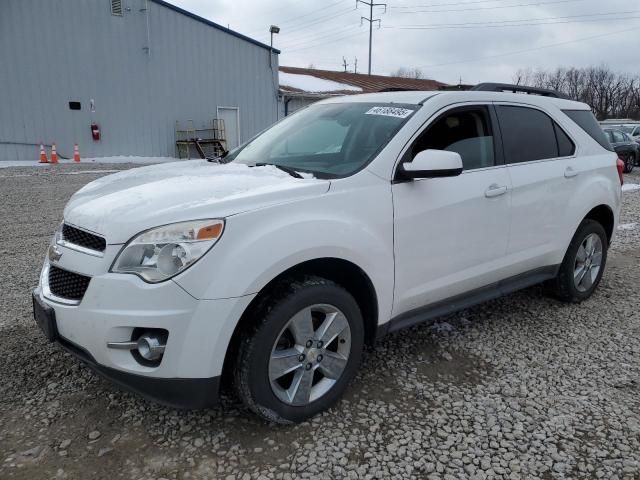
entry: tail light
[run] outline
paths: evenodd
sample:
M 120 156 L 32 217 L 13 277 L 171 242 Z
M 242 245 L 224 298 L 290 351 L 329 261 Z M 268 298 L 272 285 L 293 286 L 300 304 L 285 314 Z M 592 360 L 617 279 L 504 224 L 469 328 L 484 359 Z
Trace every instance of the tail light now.
M 619 157 L 617 160 L 617 169 L 621 186 L 624 184 L 624 179 L 623 174 L 625 166 L 625 163 Z

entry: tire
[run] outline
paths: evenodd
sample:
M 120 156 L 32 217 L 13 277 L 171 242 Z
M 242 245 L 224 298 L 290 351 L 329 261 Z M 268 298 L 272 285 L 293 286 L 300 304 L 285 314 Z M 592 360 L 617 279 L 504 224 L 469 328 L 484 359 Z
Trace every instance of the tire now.
M 284 424 L 301 422 L 329 408 L 340 398 L 355 375 L 361 360 L 364 343 L 364 324 L 358 304 L 346 290 L 334 282 L 316 276 L 307 276 L 282 282 L 253 310 L 251 325 L 244 334 L 239 346 L 234 375 L 234 386 L 238 397 L 249 410 L 268 421 Z M 323 339 L 330 343 L 320 345 L 316 343 Z
M 635 155 L 632 153 L 630 153 L 625 156 L 624 161 L 625 166 L 624 169 L 624 173 L 630 173 L 633 171 L 635 162 Z
M 607 235 L 602 225 L 595 220 L 585 219 L 578 228 L 568 248 L 557 275 L 548 285 L 552 294 L 562 301 L 573 303 L 578 303 L 590 297 L 597 287 L 602 277 L 606 265 L 608 245 Z M 600 254 L 589 254 L 588 242 L 591 238 L 594 250 L 598 250 L 599 245 Z M 580 264 L 588 271 L 580 270 Z

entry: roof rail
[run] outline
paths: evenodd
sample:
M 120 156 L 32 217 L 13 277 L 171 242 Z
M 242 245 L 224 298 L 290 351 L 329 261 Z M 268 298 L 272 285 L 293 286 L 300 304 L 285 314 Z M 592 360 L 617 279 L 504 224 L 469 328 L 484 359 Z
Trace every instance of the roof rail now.
M 519 85 L 496 83 L 481 83 L 469 89 L 475 91 L 507 92 L 517 93 L 521 93 L 551 97 L 565 99 L 569 99 L 566 95 L 554 90 Z

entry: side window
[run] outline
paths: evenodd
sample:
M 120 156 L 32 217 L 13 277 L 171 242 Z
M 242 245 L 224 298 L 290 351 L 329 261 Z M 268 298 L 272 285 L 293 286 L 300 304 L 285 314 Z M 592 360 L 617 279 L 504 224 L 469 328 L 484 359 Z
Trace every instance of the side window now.
M 614 143 L 614 141 L 613 134 L 611 130 L 606 130 L 605 133 L 607 139 L 609 143 Z
M 411 159 L 419 152 L 429 149 L 442 150 L 459 153 L 462 158 L 464 170 L 471 170 L 495 165 L 494 140 L 489 113 L 487 107 L 467 107 L 447 112 L 428 127 L 416 141 L 411 150 Z
M 622 133 L 618 131 L 615 130 L 612 132 L 613 136 L 613 142 L 616 143 L 621 143 L 626 141 L 626 139 Z
M 565 157 L 573 155 L 575 152 L 575 146 L 572 141 L 564 131 L 557 123 L 553 122 L 555 130 L 558 145 L 559 157 Z
M 559 157 L 558 144 L 556 137 L 556 131 L 553 120 L 543 112 L 532 108 L 511 106 L 497 106 L 498 116 L 502 133 L 505 157 L 507 163 L 518 163 L 555 158 Z

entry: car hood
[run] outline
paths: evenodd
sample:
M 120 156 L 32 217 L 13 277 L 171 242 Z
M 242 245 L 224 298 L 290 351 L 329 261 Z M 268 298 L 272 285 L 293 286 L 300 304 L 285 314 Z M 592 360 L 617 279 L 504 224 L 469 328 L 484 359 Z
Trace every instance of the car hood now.
M 64 210 L 65 222 L 105 236 L 108 244 L 119 244 L 124 243 L 141 231 L 158 226 L 181 221 L 210 218 L 220 218 L 277 204 L 327 193 L 330 181 L 316 179 L 311 176 L 301 179 L 295 178 L 273 166 L 250 167 L 242 164 L 218 164 L 200 160 L 175 162 L 132 169 L 103 177 L 88 184 L 74 194 Z

